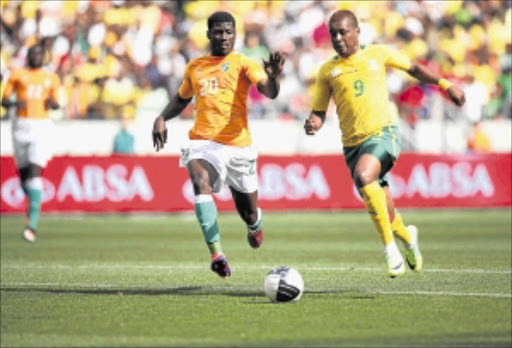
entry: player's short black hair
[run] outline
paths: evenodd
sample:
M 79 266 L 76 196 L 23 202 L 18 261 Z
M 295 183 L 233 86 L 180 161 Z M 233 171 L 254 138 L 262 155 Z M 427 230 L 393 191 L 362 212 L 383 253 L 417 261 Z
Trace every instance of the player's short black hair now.
M 231 22 L 234 28 L 235 26 L 236 28 L 236 23 L 234 18 L 230 13 L 223 11 L 217 11 L 212 14 L 208 19 L 208 30 L 211 30 L 214 24 L 214 23 L 218 23 Z
M 39 43 L 36 43 L 29 47 L 27 51 L 28 54 L 32 54 L 30 53 L 33 52 L 36 48 L 40 48 L 44 50 L 44 46 L 40 43 L 42 42 L 37 42 Z
M 329 21 L 330 22 L 334 20 L 340 20 L 346 17 L 350 18 L 350 19 L 352 22 L 353 26 L 357 28 L 359 26 L 358 23 L 357 17 L 354 14 L 354 13 L 348 10 L 340 10 L 335 12 L 334 12 L 330 18 Z

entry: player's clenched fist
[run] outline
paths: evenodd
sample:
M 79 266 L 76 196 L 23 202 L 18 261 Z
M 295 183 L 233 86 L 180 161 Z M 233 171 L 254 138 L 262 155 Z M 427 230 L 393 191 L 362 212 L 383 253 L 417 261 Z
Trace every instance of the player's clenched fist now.
M 325 117 L 325 115 L 321 116 L 314 113 L 311 113 L 308 119 L 305 120 L 304 128 L 307 135 L 313 135 L 322 127 L 323 123 L 323 117 Z
M 166 127 L 164 117 L 160 116 L 155 119 L 154 124 L 152 136 L 153 136 L 153 145 L 156 149 L 157 153 L 162 147 L 163 149 L 164 145 L 167 141 L 167 129 Z
M 463 106 L 465 102 L 465 95 L 463 91 L 457 86 L 454 85 L 449 88 L 448 87 L 447 93 L 452 102 L 456 104 L 458 106 Z

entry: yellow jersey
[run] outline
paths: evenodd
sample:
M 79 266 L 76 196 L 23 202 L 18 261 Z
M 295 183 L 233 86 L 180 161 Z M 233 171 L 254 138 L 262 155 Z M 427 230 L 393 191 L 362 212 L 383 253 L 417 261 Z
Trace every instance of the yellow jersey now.
M 237 52 L 232 52 L 226 56 L 207 56 L 196 58 L 189 62 L 185 70 L 184 78 L 178 92 L 181 98 L 186 99 L 195 98 L 195 123 L 189 134 L 190 139 L 210 140 L 227 145 L 242 147 L 250 145 L 253 141 L 248 128 L 246 104 L 247 95 L 251 84 L 256 84 L 267 77 L 262 66 L 252 59 Z
M 9 99 L 15 89 L 17 96 L 17 100 L 25 102 L 25 108 L 18 108 L 17 113 L 18 117 L 23 118 L 44 119 L 48 119 L 48 111 L 45 105 L 46 100 L 50 95 L 54 101 L 58 100 L 57 94 L 60 83 L 59 77 L 54 73 L 41 68 L 35 69 L 24 68 L 15 70 L 12 72 L 4 91 L 2 98 Z
M 392 123 L 392 117 L 386 80 L 386 67 L 393 67 L 406 71 L 410 69 L 411 63 L 408 57 L 385 45 L 372 45 L 367 47 L 362 47 L 354 54 L 347 58 L 336 56 L 322 65 L 317 76 L 315 92 L 311 107 L 312 111 L 327 111 L 329 101 L 332 95 L 336 106 L 340 128 L 342 132 L 342 141 L 344 146 L 351 147 L 364 141 L 371 135 L 379 132 L 383 127 Z

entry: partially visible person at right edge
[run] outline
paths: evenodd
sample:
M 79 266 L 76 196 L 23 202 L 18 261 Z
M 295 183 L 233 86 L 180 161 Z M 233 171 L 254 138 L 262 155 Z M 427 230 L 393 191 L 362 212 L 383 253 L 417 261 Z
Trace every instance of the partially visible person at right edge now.
M 338 54 L 322 65 L 317 76 L 315 94 L 312 103 L 311 112 L 304 126 L 307 135 L 313 135 L 322 127 L 330 98 L 333 97 L 336 106 L 342 137 L 345 160 L 351 171 L 353 181 L 357 187 L 372 220 L 382 239 L 387 266 L 387 273 L 391 278 L 405 273 L 404 260 L 394 240 L 395 235 L 404 242 L 406 261 L 412 270 L 418 271 L 422 269 L 423 259 L 419 249 L 417 228 L 412 225 L 406 227 L 401 216 L 395 208 L 393 200 L 390 194 L 387 173 L 391 170 L 399 156 L 401 146 L 399 129 L 392 122 L 386 79 L 386 67 L 401 69 L 424 83 L 436 84 L 446 91 L 451 100 L 458 106 L 462 106 L 466 99 L 461 89 L 421 65 L 410 62 L 408 58 L 386 45 L 378 45 L 360 46 L 359 41 L 360 30 L 356 16 L 351 11 L 337 11 L 330 17 L 328 25 L 333 47 Z
M 46 166 L 52 155 L 51 148 L 52 124 L 48 114 L 48 109 L 58 109 L 57 93 L 60 82 L 57 75 L 43 68 L 44 51 L 42 45 L 38 44 L 29 48 L 27 56 L 27 68 L 13 70 L 7 83 L 2 99 L 2 107 L 16 107 L 17 111 L 13 124 L 12 133 L 14 153 L 22 188 L 28 199 L 27 215 L 23 232 L 23 238 L 29 242 L 34 242 L 36 238 L 36 233 L 40 211 L 43 183 L 41 175 L 42 169 Z M 16 101 L 11 101 L 11 95 L 16 92 Z

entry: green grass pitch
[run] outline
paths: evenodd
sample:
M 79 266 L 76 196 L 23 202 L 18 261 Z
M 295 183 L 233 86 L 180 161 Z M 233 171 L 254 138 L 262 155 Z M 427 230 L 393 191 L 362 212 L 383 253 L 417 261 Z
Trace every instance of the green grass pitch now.
M 396 280 L 387 278 L 380 239 L 365 212 L 306 213 L 264 213 L 265 242 L 259 250 L 252 250 L 247 243 L 244 224 L 235 213 L 221 214 L 219 218 L 223 247 L 234 275 L 224 281 L 209 270 L 209 254 L 194 216 L 190 214 L 143 216 L 41 216 L 37 243 L 30 244 L 23 241 L 21 235 L 23 220 L 20 216 L 1 218 L 1 346 L 307 346 L 511 346 L 511 210 L 402 210 L 406 223 L 418 225 L 420 233 L 420 245 L 425 261 L 423 273 L 408 272 Z M 263 293 L 263 280 L 270 268 L 282 265 L 296 267 L 305 281 L 305 294 L 296 304 L 271 304 Z

